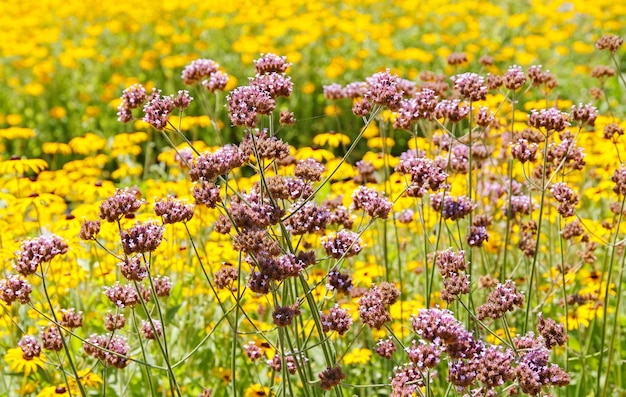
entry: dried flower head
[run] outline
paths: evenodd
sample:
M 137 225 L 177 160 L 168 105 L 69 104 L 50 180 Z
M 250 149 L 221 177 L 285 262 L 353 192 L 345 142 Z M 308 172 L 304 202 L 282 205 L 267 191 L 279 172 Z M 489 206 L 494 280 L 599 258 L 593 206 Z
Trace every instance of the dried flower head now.
M 79 234 L 80 239 L 85 240 L 90 240 L 95 238 L 100 231 L 100 220 L 86 220 L 81 226 Z
M 600 50 L 607 50 L 611 52 L 611 53 L 615 53 L 620 48 L 624 41 L 621 37 L 613 34 L 606 34 L 601 36 L 596 43 L 596 48 Z
M 560 346 L 564 345 L 567 341 L 568 337 L 563 324 L 558 323 L 552 319 L 548 318 L 544 318 L 540 313 L 537 329 L 542 337 L 543 337 L 546 348 L 551 349 L 555 346 Z
M 328 368 L 320 373 L 318 376 L 320 380 L 320 388 L 323 390 L 329 390 L 338 385 L 347 377 L 343 372 L 340 366 L 336 365 L 338 366 Z

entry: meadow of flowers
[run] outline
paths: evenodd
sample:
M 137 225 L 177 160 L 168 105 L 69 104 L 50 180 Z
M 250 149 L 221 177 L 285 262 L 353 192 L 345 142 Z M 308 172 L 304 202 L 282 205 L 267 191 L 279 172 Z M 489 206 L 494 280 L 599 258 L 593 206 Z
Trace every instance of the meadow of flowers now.
M 613 1 L 498 2 L 456 1 L 212 1 L 107 2 L 46 0 L 36 3 L 9 1 L 1 4 L 0 77 L 0 232 L 0 395 L 21 396 L 540 396 L 609 396 L 626 394 L 623 286 L 626 261 L 622 218 L 626 213 L 624 26 L 626 6 Z

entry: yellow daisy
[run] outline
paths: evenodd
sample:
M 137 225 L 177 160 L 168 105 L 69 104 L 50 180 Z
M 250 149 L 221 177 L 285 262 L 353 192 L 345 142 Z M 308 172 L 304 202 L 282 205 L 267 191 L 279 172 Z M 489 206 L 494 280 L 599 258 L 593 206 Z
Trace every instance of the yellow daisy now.
M 23 355 L 22 349 L 18 348 L 10 348 L 5 355 L 5 360 L 9 365 L 9 369 L 14 372 L 23 372 L 25 376 L 27 376 L 35 372 L 40 368 L 44 368 L 44 363 L 39 357 L 35 357 L 29 360 L 25 359 Z
M 348 145 L 350 142 L 350 137 L 344 134 L 332 131 L 329 132 L 318 134 L 313 138 L 313 144 L 320 146 L 327 145 L 334 148 L 344 145 Z

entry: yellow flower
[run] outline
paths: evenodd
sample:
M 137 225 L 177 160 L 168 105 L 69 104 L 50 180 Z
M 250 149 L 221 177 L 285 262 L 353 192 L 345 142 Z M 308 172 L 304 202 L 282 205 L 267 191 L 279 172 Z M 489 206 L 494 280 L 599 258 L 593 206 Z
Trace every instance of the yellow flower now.
M 45 142 L 42 146 L 42 151 L 47 154 L 59 154 L 68 155 L 72 154 L 72 149 L 70 145 L 65 143 L 55 142 Z
M 60 106 L 55 106 L 50 109 L 50 116 L 55 119 L 61 119 L 65 117 L 66 117 L 67 113 L 66 109 Z
M 35 357 L 30 360 L 25 359 L 22 352 L 21 348 L 12 348 L 7 351 L 4 359 L 9 365 L 9 370 L 16 372 L 23 372 L 25 376 L 27 376 L 35 372 L 40 368 L 44 368 L 44 363 L 39 357 Z
M 69 397 L 70 395 L 67 389 L 67 385 L 59 385 L 57 386 L 49 386 L 42 389 L 37 395 L 37 397 Z
M 78 154 L 87 155 L 94 153 L 104 148 L 106 144 L 106 139 L 92 133 L 88 133 L 83 136 L 74 138 L 69 141 L 69 144 L 72 149 L 74 153 Z
M 364 348 L 357 348 L 344 355 L 343 361 L 346 365 L 353 364 L 365 364 L 369 362 L 372 355 L 371 350 Z
M 4 138 L 9 140 L 14 139 L 27 139 L 35 137 L 36 134 L 34 130 L 30 128 L 14 127 L 4 129 L 0 129 L 0 139 Z
M 0 162 L 0 174 L 14 174 L 23 175 L 27 171 L 31 171 L 37 173 L 49 167 L 45 160 L 41 159 L 12 158 L 12 159 Z
M 316 135 L 313 139 L 313 144 L 321 146 L 327 145 L 334 148 L 338 147 L 342 145 L 348 145 L 350 142 L 350 137 L 344 134 L 332 131 L 328 131 L 330 132 L 323 133 Z
M 246 389 L 244 396 L 247 397 L 260 397 L 269 396 L 270 394 L 270 389 L 259 384 L 255 384 L 250 386 Z
M 9 125 L 14 126 L 15 126 L 22 123 L 23 119 L 21 115 L 19 114 L 10 114 L 6 116 L 6 121 Z
M 88 388 L 93 388 L 98 387 L 103 383 L 103 379 L 97 374 L 93 372 L 88 368 L 78 371 L 78 375 L 82 384 Z M 73 389 L 78 387 L 77 383 L 76 383 L 75 379 L 71 378 L 70 381 L 70 385 Z
M 324 149 L 320 149 L 309 147 L 304 147 L 296 151 L 295 156 L 298 160 L 302 160 L 312 158 L 320 162 L 328 161 L 333 159 L 335 157 L 333 153 L 329 151 Z
M 367 144 L 368 147 L 374 149 L 382 149 L 383 147 L 388 148 L 395 146 L 395 142 L 393 138 L 389 137 L 381 138 L 383 137 L 374 137 L 370 139 L 368 139 Z

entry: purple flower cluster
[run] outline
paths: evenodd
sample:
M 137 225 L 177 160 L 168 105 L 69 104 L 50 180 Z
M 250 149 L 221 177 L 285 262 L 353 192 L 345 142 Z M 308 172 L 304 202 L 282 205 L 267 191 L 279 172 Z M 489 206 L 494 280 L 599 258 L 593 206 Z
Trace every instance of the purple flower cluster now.
M 415 366 L 421 370 L 423 370 L 436 367 L 439 363 L 442 352 L 442 348 L 440 345 L 438 340 L 432 343 L 427 343 L 421 339 L 418 344 L 414 339 L 411 346 L 404 349 L 409 359 Z
M 392 203 L 388 200 L 379 192 L 373 189 L 361 185 L 352 195 L 353 202 L 352 207 L 355 210 L 363 210 L 368 215 L 373 218 L 377 218 L 386 219 L 391 211 Z
M 441 213 L 443 218 L 455 221 L 463 218 L 473 211 L 475 206 L 467 196 L 454 197 L 449 195 L 445 195 L 442 193 L 439 193 L 431 195 L 431 204 L 432 208 Z
M 443 279 L 443 287 L 441 291 L 441 298 L 447 302 L 451 302 L 458 298 L 459 296 L 470 292 L 470 282 L 468 277 L 464 272 L 467 267 L 465 260 L 464 250 L 456 253 L 451 249 L 437 253 L 435 263 L 441 274 Z
M 252 128 L 256 126 L 259 115 L 270 114 L 274 109 L 276 105 L 274 98 L 271 97 L 270 93 L 257 86 L 241 86 L 232 91 L 227 97 L 228 104 L 227 105 L 228 112 L 231 122 L 236 126 L 242 126 Z
M 253 362 L 258 360 L 263 357 L 263 352 L 261 348 L 253 341 L 250 341 L 245 344 L 244 345 L 244 350 L 246 354 L 247 357 Z
M 225 73 L 219 70 L 219 64 L 209 59 L 198 59 L 193 61 L 185 67 L 182 73 L 182 79 L 185 84 L 190 85 L 195 84 L 199 82 L 211 92 L 215 92 L 217 90 L 223 90 L 226 86 L 228 82 L 228 75 Z
M 525 75 L 521 66 L 515 65 L 511 65 L 508 69 L 507 73 L 503 77 L 503 83 L 506 88 L 510 90 L 514 91 L 521 88 L 526 83 L 527 79 Z
M 531 110 L 528 120 L 528 124 L 532 127 L 539 129 L 544 128 L 548 133 L 553 132 L 559 132 L 570 126 L 569 118 L 569 114 L 560 111 L 554 107 L 547 109 L 542 109 L 538 111 L 535 109 Z
M 132 284 L 121 285 L 118 281 L 114 286 L 110 287 L 105 287 L 105 296 L 114 304 L 118 307 L 122 309 L 126 307 L 133 307 L 140 303 L 140 298 L 136 288 Z
M 184 83 L 185 84 L 190 85 L 194 84 L 211 77 L 211 76 L 219 71 L 219 64 L 209 59 L 198 59 L 193 61 L 185 67 L 182 73 L 181 77 Z
M 120 369 L 125 368 L 130 362 L 128 355 L 130 351 L 130 346 L 124 337 L 117 335 L 102 335 L 92 334 L 83 344 L 83 348 L 86 354 L 94 357 L 101 361 L 107 366 L 114 367 Z
M 503 317 L 507 311 L 513 311 L 515 307 L 523 307 L 524 299 L 523 293 L 517 291 L 515 284 L 512 280 L 508 280 L 503 284 L 498 284 L 495 289 L 487 296 L 487 302 L 477 308 L 477 315 L 478 319 L 482 320 L 486 318 L 497 319 Z
M 295 176 L 304 180 L 312 182 L 320 180 L 325 168 L 323 164 L 320 163 L 314 159 L 310 158 L 303 160 L 299 161 L 295 166 L 294 171 Z
M 518 160 L 523 163 L 529 162 L 533 162 L 536 160 L 536 156 L 538 148 L 538 144 L 534 142 L 530 142 L 526 139 L 520 138 L 511 144 L 511 153 L 512 157 Z
M 122 313 L 113 314 L 110 310 L 105 316 L 105 329 L 111 332 L 118 329 L 122 329 L 126 323 L 126 319 Z
M 337 303 L 334 307 L 329 310 L 328 314 L 320 313 L 320 320 L 322 327 L 323 331 L 326 333 L 333 331 L 337 332 L 340 335 L 344 335 L 350 328 L 352 324 L 352 318 L 346 309 L 340 308 Z
M 7 305 L 11 305 L 14 301 L 18 301 L 23 304 L 26 304 L 30 302 L 30 295 L 32 291 L 31 285 L 25 280 L 16 275 L 10 275 L 5 278 L 0 280 L 0 300 L 4 301 Z
M 394 111 L 398 110 L 404 94 L 400 80 L 401 80 L 398 76 L 391 74 L 389 70 L 385 70 L 387 71 L 376 73 L 371 76 L 366 78 L 366 83 L 364 99 L 367 102 L 382 106 L 385 106 Z
M 39 237 L 26 240 L 21 242 L 19 250 L 14 254 L 18 257 L 14 266 L 17 272 L 25 276 L 33 274 L 37 271 L 37 267 L 42 263 L 51 261 L 55 257 L 67 253 L 69 246 L 60 236 L 53 235 L 44 235 Z
M 277 305 L 272 313 L 273 323 L 279 327 L 285 327 L 291 325 L 295 317 L 301 314 L 301 312 L 298 302 L 292 305 L 280 306 Z
M 338 366 L 328 368 L 321 372 L 318 376 L 320 380 L 320 388 L 323 390 L 329 390 L 338 385 L 347 377 L 343 372 L 340 366 L 336 365 Z
M 575 211 L 575 207 L 578 202 L 578 196 L 566 183 L 558 182 L 553 184 L 550 190 L 555 200 L 560 204 L 557 210 L 560 215 L 565 218 L 573 216 Z
M 141 281 L 148 276 L 148 271 L 147 267 L 142 264 L 142 259 L 140 255 L 133 256 L 127 257 L 121 261 L 118 265 L 121 273 L 127 280 L 132 281 Z
M 135 213 L 140 208 L 143 203 L 143 201 L 139 198 L 141 194 L 137 188 L 127 188 L 123 189 L 117 189 L 113 197 L 108 198 L 102 202 L 99 208 L 99 217 L 108 222 L 116 222 L 125 216 L 129 217 Z
M 426 194 L 428 190 L 435 191 L 443 187 L 448 176 L 443 169 L 434 161 L 423 156 L 419 156 L 413 151 L 409 151 L 401 154 L 399 164 L 395 167 L 395 171 L 410 176 L 410 184 L 406 191 L 407 195 L 411 197 L 421 197 Z
M 147 97 L 147 93 L 144 87 L 140 84 L 134 84 L 123 91 L 117 113 L 118 121 L 126 123 L 133 119 L 132 110 L 137 108 L 144 104 Z
M 41 329 L 40 335 L 42 340 L 42 345 L 45 350 L 60 351 L 63 347 L 63 340 L 61 335 L 57 326 L 53 324 Z
M 571 109 L 571 119 L 576 122 L 580 125 L 588 125 L 592 127 L 595 126 L 595 122 L 598 115 L 598 111 L 596 107 L 590 104 L 584 104 L 580 103 L 577 105 L 573 105 Z
M 386 359 L 391 359 L 396 350 L 396 347 L 391 336 L 386 339 L 380 339 L 377 343 L 375 348 L 375 352 L 380 356 Z
M 210 208 L 215 208 L 217 204 L 221 201 L 220 191 L 220 187 L 211 182 L 202 179 L 192 188 L 192 196 L 194 197 L 196 205 L 204 205 Z
M 401 129 L 410 130 L 411 124 L 421 119 L 431 120 L 433 116 L 433 113 L 437 104 L 438 98 L 433 89 L 423 88 L 411 98 L 407 99 L 403 99 L 400 103 L 397 115 L 393 122 L 394 128 Z
M 261 130 L 255 129 L 252 133 L 248 134 L 242 141 L 239 147 L 245 158 L 252 156 L 256 157 L 258 162 L 262 159 L 274 160 L 272 159 L 280 160 L 284 159 L 290 155 L 290 149 L 288 144 L 275 136 L 268 136 L 267 130 Z
M 206 152 L 196 158 L 189 172 L 190 177 L 192 181 L 211 181 L 221 175 L 226 174 L 232 170 L 241 166 L 247 160 L 238 146 L 229 144 L 224 146 L 212 153 Z
M 391 321 L 391 317 L 385 306 L 385 305 L 390 303 L 385 301 L 378 287 L 374 285 L 371 289 L 367 291 L 363 297 L 359 301 L 359 316 L 363 323 L 374 329 L 379 329 L 383 327 L 385 323 Z
M 153 89 L 153 91 L 143 107 L 144 117 L 141 119 L 158 130 L 163 130 L 167 126 L 169 114 L 173 111 L 176 106 L 175 105 L 173 96 L 161 96 L 161 90 Z M 191 97 L 187 97 L 186 101 L 189 102 Z
M 140 328 L 142 336 L 146 339 L 151 340 L 155 340 L 163 335 L 163 330 L 161 322 L 157 320 L 142 320 L 141 324 L 141 328 Z
M 619 169 L 615 170 L 613 175 L 611 179 L 614 184 L 613 190 L 616 194 L 621 195 L 626 195 L 626 164 L 621 164 Z
M 86 220 L 81 226 L 79 234 L 79 238 L 83 240 L 89 240 L 94 239 L 100 231 L 101 224 L 99 220 Z
M 194 208 L 193 204 L 187 204 L 170 196 L 166 199 L 157 201 L 154 206 L 154 210 L 156 215 L 161 217 L 163 221 L 163 224 L 169 224 L 189 221 L 193 216 Z
M 333 268 L 327 275 L 327 288 L 332 291 L 336 291 L 344 293 L 349 294 L 353 287 L 352 278 L 347 274 L 341 273 L 337 268 Z
M 484 78 L 474 73 L 468 73 L 470 72 L 452 76 L 451 80 L 454 82 L 454 87 L 460 94 L 462 98 L 471 101 L 478 101 L 486 99 L 487 92 L 487 88 L 485 85 Z
M 413 363 L 411 362 L 394 368 L 394 375 L 391 380 L 391 397 L 407 397 L 420 395 L 420 390 L 425 384 L 421 370 Z
M 154 222 L 147 222 L 145 223 L 137 222 L 131 229 L 120 231 L 120 236 L 125 254 L 128 255 L 135 253 L 145 253 L 155 251 L 161 243 L 164 231 L 164 227 Z
M 515 376 L 522 392 L 532 395 L 539 395 L 544 387 L 549 386 L 567 386 L 570 381 L 570 376 L 557 365 L 549 363 L 550 348 L 546 347 L 542 338 L 535 338 L 534 334 L 531 332 L 526 335 L 515 339 L 515 344 L 520 355 L 517 366 L 515 369 Z
M 60 324 L 64 327 L 71 329 L 80 328 L 83 324 L 83 320 L 82 311 L 77 313 L 73 307 L 69 309 L 61 309 L 61 317 Z
M 286 61 L 286 57 L 277 55 L 272 53 L 261 54 L 261 58 L 254 60 L 255 69 L 257 74 L 280 73 L 285 73 L 287 69 L 292 64 Z
M 469 115 L 470 107 L 466 105 L 461 103 L 461 100 L 457 99 L 452 99 L 450 100 L 446 99 L 439 102 L 436 106 L 434 110 L 434 114 L 435 118 L 441 118 L 449 120 L 451 122 L 456 123 L 462 120 Z
M 41 346 L 38 340 L 34 336 L 30 335 L 24 335 L 18 343 L 18 345 L 22 351 L 22 355 L 23 359 L 27 360 L 31 360 L 35 358 L 40 356 L 41 352 Z
M 322 239 L 322 244 L 327 254 L 336 259 L 344 257 L 350 257 L 358 254 L 362 250 L 361 241 L 358 234 L 347 230 L 340 230 L 339 232 L 330 234 Z

